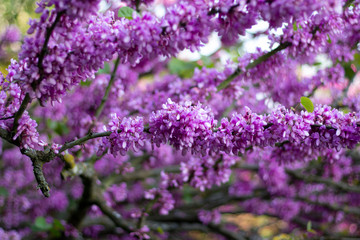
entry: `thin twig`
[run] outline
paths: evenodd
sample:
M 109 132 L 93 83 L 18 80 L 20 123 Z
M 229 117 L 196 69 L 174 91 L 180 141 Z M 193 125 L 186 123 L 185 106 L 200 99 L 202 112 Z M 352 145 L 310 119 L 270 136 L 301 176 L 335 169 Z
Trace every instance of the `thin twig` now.
M 286 173 L 294 178 L 302 180 L 306 182 L 317 183 L 321 183 L 333 188 L 341 190 L 345 192 L 349 192 L 360 193 L 360 187 L 354 186 L 349 185 L 343 182 L 336 182 L 331 179 L 327 178 L 320 177 L 312 175 L 305 175 L 300 172 L 301 171 L 296 170 L 286 169 Z
M 149 216 L 149 224 L 152 229 L 158 229 L 154 226 L 160 226 L 163 230 L 168 231 L 194 230 L 198 230 L 207 233 L 212 232 L 223 236 L 227 239 L 236 240 L 243 240 L 247 239 L 240 233 L 233 232 L 226 229 L 221 225 L 217 225 L 212 223 L 208 224 L 205 224 L 200 221 L 197 216 L 193 214 L 187 215 L 186 216 L 182 211 L 181 214 L 174 215 L 154 216 Z M 191 228 L 184 227 L 189 225 L 193 227 Z M 200 228 L 197 226 L 200 224 Z M 178 226 L 174 228 L 173 226 Z
M 15 134 L 19 125 L 19 123 L 18 122 L 21 117 L 25 111 L 28 105 L 31 101 L 31 99 L 29 93 L 26 93 L 26 94 L 21 104 L 19 109 L 14 115 L 14 120 L 12 130 L 13 133 Z
M 267 53 L 259 57 L 252 62 L 250 63 L 246 66 L 246 70 L 252 69 L 253 68 L 270 58 L 270 57 L 283 50 L 292 45 L 291 44 L 290 42 L 287 42 L 280 44 L 278 47 Z M 242 72 L 240 68 L 237 68 L 234 73 L 230 75 L 227 79 L 222 82 L 217 86 L 217 90 L 218 92 L 225 88 Z
M 107 132 L 95 133 L 90 133 L 83 137 L 68 143 L 65 143 L 61 148 L 59 151 L 59 153 L 63 152 L 66 150 L 78 145 L 80 145 L 91 139 L 92 139 L 109 136 L 113 132 L 109 131 L 105 131 Z
M 106 204 L 106 201 L 99 196 L 98 195 L 98 199 L 95 200 L 94 204 L 98 206 L 103 213 L 105 215 L 109 217 L 113 222 L 116 226 L 121 228 L 127 232 L 129 233 L 133 231 L 134 228 L 133 227 L 130 223 L 124 220 L 120 214 Z
M 295 196 L 295 200 L 308 203 L 308 204 L 320 206 L 328 209 L 334 211 L 341 211 L 348 214 L 353 214 L 359 216 L 360 214 L 360 208 L 358 207 L 353 207 L 344 205 L 332 204 L 323 202 L 315 201 L 312 200 L 304 197 L 297 196 L 296 198 Z
M 130 174 L 121 175 L 117 174 L 115 174 L 103 180 L 103 186 L 106 188 L 110 186 L 115 183 L 125 182 L 129 182 L 143 180 L 149 178 L 160 176 L 160 173 L 163 171 L 167 173 L 179 173 L 180 171 L 180 167 L 176 165 L 174 166 L 168 166 L 163 168 L 159 168 L 150 170 L 140 170 L 142 169 L 137 170 Z
M 341 190 L 345 192 L 349 192 L 360 193 L 360 187 L 354 186 L 349 185 L 343 182 L 336 182 L 329 178 L 325 178 L 311 175 L 306 175 L 301 172 L 301 170 L 299 170 L 285 169 L 285 172 L 290 176 L 296 179 L 302 180 L 306 182 L 313 183 L 321 183 L 333 188 Z M 259 167 L 256 165 L 249 165 L 243 164 L 245 165 L 240 165 L 236 167 L 239 169 L 254 171 L 258 171 Z
M 149 214 L 152 209 L 152 208 L 157 201 L 159 197 L 157 196 L 147 204 L 144 210 L 143 212 L 142 210 L 141 216 L 138 221 L 137 228 L 138 229 L 140 230 L 143 226 L 145 223 L 147 215 Z
M 35 91 L 40 81 L 42 80 L 43 76 L 43 61 L 47 53 L 48 45 L 48 43 L 53 32 L 57 24 L 60 20 L 61 16 L 66 12 L 64 11 L 60 12 L 58 12 L 56 17 L 54 21 L 51 26 L 46 29 L 45 38 L 44 43 L 40 52 L 38 56 L 38 63 L 39 77 L 37 81 L 32 82 L 31 87 L 32 85 L 33 90 Z M 19 109 L 15 114 L 14 117 L 14 121 L 12 131 L 14 134 L 17 130 L 19 120 L 25 111 L 29 103 L 31 103 L 31 99 L 29 93 L 26 93 L 25 97 L 23 100 Z
M 117 70 L 120 62 L 120 57 L 117 57 L 116 61 L 115 62 L 114 68 L 112 72 L 110 80 L 107 87 L 105 91 L 105 93 L 98 108 L 96 109 L 95 116 L 96 120 L 100 116 L 104 108 L 105 104 L 108 99 L 112 85 L 113 85 L 116 75 Z
M 31 86 L 32 86 L 34 92 L 42 79 L 44 73 L 43 66 L 43 61 L 47 53 L 48 49 L 48 43 L 55 28 L 63 14 L 65 14 L 65 11 L 60 11 L 62 12 L 58 12 L 56 17 L 54 21 L 51 26 L 46 28 L 45 38 L 44 43 L 40 52 L 38 56 L 38 63 L 39 75 L 39 79 L 36 81 L 32 82 Z
M 14 118 L 14 115 L 11 116 L 2 118 L 0 118 L 0 120 L 6 120 Z

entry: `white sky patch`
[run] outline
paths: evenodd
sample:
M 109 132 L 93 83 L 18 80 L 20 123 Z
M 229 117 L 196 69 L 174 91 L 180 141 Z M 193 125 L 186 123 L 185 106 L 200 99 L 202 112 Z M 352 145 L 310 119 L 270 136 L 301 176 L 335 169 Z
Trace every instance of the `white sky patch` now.
M 269 24 L 264 21 L 258 21 L 258 23 L 248 30 L 245 36 L 240 36 L 239 40 L 244 42 L 243 49 L 247 52 L 251 53 L 256 52 L 256 48 L 258 47 L 263 50 L 267 51 L 271 50 L 270 45 L 269 39 L 265 36 L 260 36 L 256 38 L 252 38 L 252 34 L 264 31 L 268 28 Z M 208 56 L 212 54 L 218 50 L 221 46 L 220 38 L 216 33 L 212 33 L 209 39 L 209 42 L 204 46 L 199 49 L 201 50 L 196 52 L 192 52 L 189 50 L 185 50 L 179 53 L 178 57 L 183 60 L 196 61 L 200 59 L 202 55 Z M 229 60 L 229 56 L 228 57 Z
M 315 75 L 317 71 L 315 67 L 314 66 L 306 65 L 301 65 L 301 75 L 303 78 L 310 77 L 311 77 Z
M 107 2 L 103 0 L 103 1 L 100 2 L 99 7 L 99 12 L 104 12 L 109 9 L 112 4 L 111 3 L 107 3 Z
M 208 56 L 216 52 L 221 46 L 221 42 L 219 36 L 218 37 L 217 33 L 212 33 L 209 39 L 209 42 L 202 47 L 201 46 L 200 51 L 192 52 L 191 51 L 187 49 L 180 52 L 178 56 L 179 59 L 192 61 L 196 61 L 200 59 L 202 55 L 207 56 Z
M 244 50 L 248 53 L 253 53 L 257 52 L 256 49 L 259 48 L 264 51 L 270 51 L 270 43 L 269 39 L 265 36 L 262 35 L 255 38 L 252 37 L 253 34 L 267 30 L 269 26 L 269 23 L 261 20 L 258 23 L 248 30 L 246 31 L 246 35 L 244 36 L 240 36 L 240 40 L 244 42 L 243 47 Z
M 153 11 L 155 15 L 159 18 L 164 17 L 166 12 L 165 6 L 162 4 L 157 4 L 155 5 L 154 6 Z
M 330 60 L 328 55 L 326 54 L 320 54 L 316 56 L 316 62 L 317 62 L 321 63 L 320 68 L 323 69 L 331 67 L 333 64 L 334 63 Z

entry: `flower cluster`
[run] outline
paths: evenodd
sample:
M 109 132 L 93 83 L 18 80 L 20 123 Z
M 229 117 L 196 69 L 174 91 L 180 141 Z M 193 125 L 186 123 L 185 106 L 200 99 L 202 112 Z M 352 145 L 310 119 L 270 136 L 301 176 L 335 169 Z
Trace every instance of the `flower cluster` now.
M 150 118 L 149 123 L 151 138 L 152 143 L 158 146 L 162 143 L 168 143 L 184 153 L 190 151 L 195 154 L 201 153 L 202 155 L 216 153 L 220 151 L 234 154 L 243 153 L 248 147 L 259 146 L 282 146 L 290 143 L 296 146 L 300 146 L 310 149 L 324 149 L 331 148 L 335 149 L 348 148 L 353 148 L 360 140 L 358 121 L 356 115 L 352 113 L 345 114 L 328 106 L 317 106 L 313 113 L 302 111 L 300 115 L 283 107 L 277 108 L 267 115 L 260 115 L 253 113 L 247 108 L 245 114 L 234 114 L 230 120 L 226 118 L 222 119 L 219 127 L 215 131 L 216 121 L 207 109 L 203 109 L 200 104 L 193 106 L 189 101 L 182 104 L 177 104 L 168 99 L 167 103 L 163 105 L 163 109 L 153 113 Z
M 152 134 L 151 139 L 152 143 L 158 146 L 162 143 L 166 143 L 168 142 L 178 150 L 182 151 L 184 155 L 190 150 L 192 153 L 205 155 L 208 148 L 209 141 L 212 135 L 213 128 L 216 126 L 216 122 L 211 114 L 210 109 L 206 108 L 202 108 L 201 104 L 195 105 L 188 101 L 183 104 L 178 104 L 169 99 L 168 99 L 167 103 L 162 105 L 162 110 L 153 113 L 149 120 L 149 132 Z
M 37 97 L 43 102 L 48 100 L 55 101 L 61 101 L 61 97 L 73 86 L 93 76 L 96 71 L 103 67 L 104 62 L 111 60 L 116 51 L 122 62 L 138 63 L 142 59 L 148 59 L 155 58 L 160 55 L 170 56 L 186 48 L 195 49 L 200 46 L 203 42 L 207 42 L 207 38 L 211 32 L 211 23 L 208 19 L 206 8 L 200 4 L 183 3 L 170 8 L 165 17 L 160 20 L 148 13 L 144 13 L 141 17 L 136 15 L 133 20 L 123 19 L 114 20 L 114 13 L 110 12 L 103 16 L 90 16 L 84 24 L 80 18 L 73 20 L 74 12 L 81 12 L 80 16 L 84 15 L 83 11 L 95 12 L 91 6 L 95 6 L 97 1 L 87 3 L 80 1 L 55 3 L 56 9 L 50 13 L 44 6 L 49 6 L 55 2 L 51 1 L 43 4 L 38 9 L 43 12 L 39 22 L 32 22 L 29 33 L 35 32 L 35 36 L 26 38 L 20 54 L 20 63 L 13 63 L 12 68 L 18 73 L 13 77 L 20 85 L 24 91 L 32 93 L 32 97 Z M 80 11 L 78 7 L 83 5 L 87 6 Z M 45 53 L 42 49 L 46 49 L 46 57 Z
M 239 35 L 245 35 L 245 30 L 250 28 L 255 25 L 259 14 L 256 6 L 246 3 L 242 1 L 225 0 L 227 1 L 221 1 L 216 4 L 213 8 L 217 9 L 218 15 L 216 19 L 217 23 L 218 32 L 221 37 L 222 42 L 227 45 L 232 45 L 236 43 L 238 39 Z
M 14 230 L 8 231 L 3 230 L 5 229 L 0 228 L 0 237 L 3 239 L 8 240 L 12 239 L 10 240 L 19 240 L 21 239 L 21 235 L 15 231 Z
M 219 224 L 221 220 L 221 216 L 220 212 L 216 210 L 212 211 L 201 210 L 198 214 L 198 216 L 201 222 L 205 224 L 213 223 L 215 224 Z
M 61 12 L 65 12 L 66 15 L 74 19 L 78 18 L 79 19 L 88 17 L 89 14 L 95 14 L 97 11 L 100 0 L 59 0 L 61 1 L 55 0 L 43 0 L 38 4 L 39 6 L 36 11 L 39 12 L 37 13 L 46 11 L 46 8 L 49 7 L 54 6 L 57 13 Z
M 0 73 L 0 114 L 1 118 L 0 123 L 0 127 L 11 132 L 13 127 L 14 121 L 14 115 L 18 110 L 24 97 L 19 86 L 15 83 L 11 81 L 7 81 Z M 21 148 L 38 148 L 47 145 L 46 143 L 40 140 L 40 136 L 36 128 L 37 124 L 35 120 L 31 119 L 27 111 L 26 110 L 19 120 L 17 128 L 13 137 L 13 140 L 19 139 L 20 141 Z M 16 73 L 10 68 L 8 76 L 14 75 Z
M 215 144 L 219 146 L 218 149 L 225 152 L 237 154 L 239 152 L 244 152 L 246 148 L 252 145 L 260 146 L 264 144 L 265 141 L 264 128 L 267 124 L 265 121 L 264 117 L 252 113 L 250 109 L 246 109 L 246 113 L 243 115 L 238 114 L 234 114 L 230 120 L 226 119 L 222 119 L 221 124 L 216 135 L 216 139 Z
M 151 200 L 155 200 L 156 198 L 156 202 L 154 208 L 158 208 L 160 214 L 165 215 L 169 214 L 169 210 L 170 212 L 173 208 L 174 209 L 175 200 L 174 200 L 172 195 L 168 190 L 164 189 L 157 189 L 153 188 L 148 191 L 145 192 L 145 199 Z
M 38 126 L 37 125 L 36 121 L 30 118 L 27 112 L 25 112 L 19 120 L 19 125 L 17 129 L 17 131 L 12 140 L 16 140 L 19 136 L 21 140 L 21 147 L 26 148 L 36 148 L 40 146 L 44 146 L 47 144 L 46 143 L 39 139 L 39 134 L 36 128 Z
M 205 191 L 205 189 L 209 189 L 215 185 L 219 186 L 229 180 L 231 173 L 230 167 L 236 162 L 234 161 L 227 161 L 220 158 L 216 159 L 209 157 L 203 157 L 199 159 L 192 157 L 187 161 L 181 162 L 180 166 L 181 174 L 183 182 L 188 182 L 192 186 L 200 190 L 201 191 Z
M 111 120 L 108 127 L 111 132 L 110 136 L 103 139 L 103 145 L 101 149 L 109 148 L 111 153 L 115 156 L 118 152 L 122 155 L 125 155 L 129 149 L 134 151 L 138 151 L 138 149 L 144 145 L 144 138 L 145 140 L 144 131 L 144 125 L 142 117 L 137 117 L 133 119 L 129 118 L 119 118 L 116 113 L 111 116 Z
M 0 41 L 2 44 L 7 43 L 13 43 L 19 41 L 21 38 L 21 34 L 19 29 L 14 25 L 9 25 L 2 34 L 0 38 Z

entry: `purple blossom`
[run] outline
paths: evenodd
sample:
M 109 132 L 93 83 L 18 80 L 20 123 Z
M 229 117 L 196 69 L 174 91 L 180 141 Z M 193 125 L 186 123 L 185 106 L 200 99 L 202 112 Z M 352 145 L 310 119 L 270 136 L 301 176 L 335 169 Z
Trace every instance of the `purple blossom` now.
M 136 152 L 141 147 L 144 145 L 145 138 L 144 133 L 144 125 L 142 117 L 137 117 L 133 119 L 129 118 L 119 118 L 116 113 L 111 115 L 111 120 L 108 126 L 109 130 L 112 132 L 110 136 L 103 139 L 103 144 L 102 149 L 109 148 L 111 153 L 115 156 L 119 151 L 121 155 L 126 155 L 127 151 L 130 149 Z
M 211 223 L 218 224 L 221 222 L 221 213 L 217 210 L 210 211 L 202 210 L 198 212 L 198 215 L 199 219 L 202 223 L 207 225 L 207 224 Z
M 21 147 L 26 148 L 38 148 L 46 145 L 47 144 L 43 141 L 39 139 L 39 134 L 36 129 L 37 125 L 36 121 L 31 119 L 28 114 L 29 113 L 25 112 L 19 121 L 19 125 L 17 129 L 17 133 L 14 135 L 13 140 L 17 139 L 19 136 L 21 139 Z
M 120 202 L 124 201 L 127 197 L 127 188 L 126 183 L 122 183 L 118 185 L 112 185 L 112 186 L 108 188 L 108 192 L 111 196 L 115 202 Z
M 172 145 L 178 150 L 181 150 L 184 154 L 190 150 L 192 153 L 205 155 L 207 151 L 209 141 L 211 140 L 212 134 L 212 130 L 216 125 L 216 120 L 214 120 L 208 108 L 202 108 L 201 104 L 194 106 L 189 101 L 181 104 L 177 104 L 168 99 L 167 103 L 162 105 L 162 110 L 155 112 L 150 116 L 149 125 L 149 130 L 152 135 L 151 139 L 152 143 L 159 147 L 161 143 L 168 143 Z
M 130 233 L 130 236 L 136 237 L 136 239 L 140 239 L 141 240 L 146 239 L 150 239 L 150 237 L 147 233 L 151 230 L 147 227 L 149 226 L 144 225 L 146 226 L 141 227 L 141 229 L 140 229 L 135 232 Z
M 19 29 L 14 25 L 11 25 L 7 27 L 5 31 L 0 38 L 0 42 L 11 43 L 13 43 L 19 41 L 21 37 L 21 33 Z
M 156 200 L 154 206 L 155 209 L 158 209 L 160 214 L 163 215 L 168 215 L 171 210 L 174 209 L 175 201 L 172 195 L 168 190 L 164 189 L 158 189 L 154 188 L 145 192 L 145 199 L 154 200 Z
M 9 231 L 3 230 L 5 229 L 0 228 L 0 235 L 1 239 L 8 240 L 19 240 L 21 239 L 21 235 L 15 231 L 13 230 Z

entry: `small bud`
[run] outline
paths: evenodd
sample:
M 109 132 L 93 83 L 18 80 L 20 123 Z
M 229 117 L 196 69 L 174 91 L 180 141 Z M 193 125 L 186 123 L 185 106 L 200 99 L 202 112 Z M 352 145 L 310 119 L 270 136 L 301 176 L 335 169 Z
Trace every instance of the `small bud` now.
M 64 159 L 66 164 L 66 168 L 67 167 L 71 169 L 74 168 L 76 164 L 75 163 L 74 156 L 68 153 L 64 155 Z

